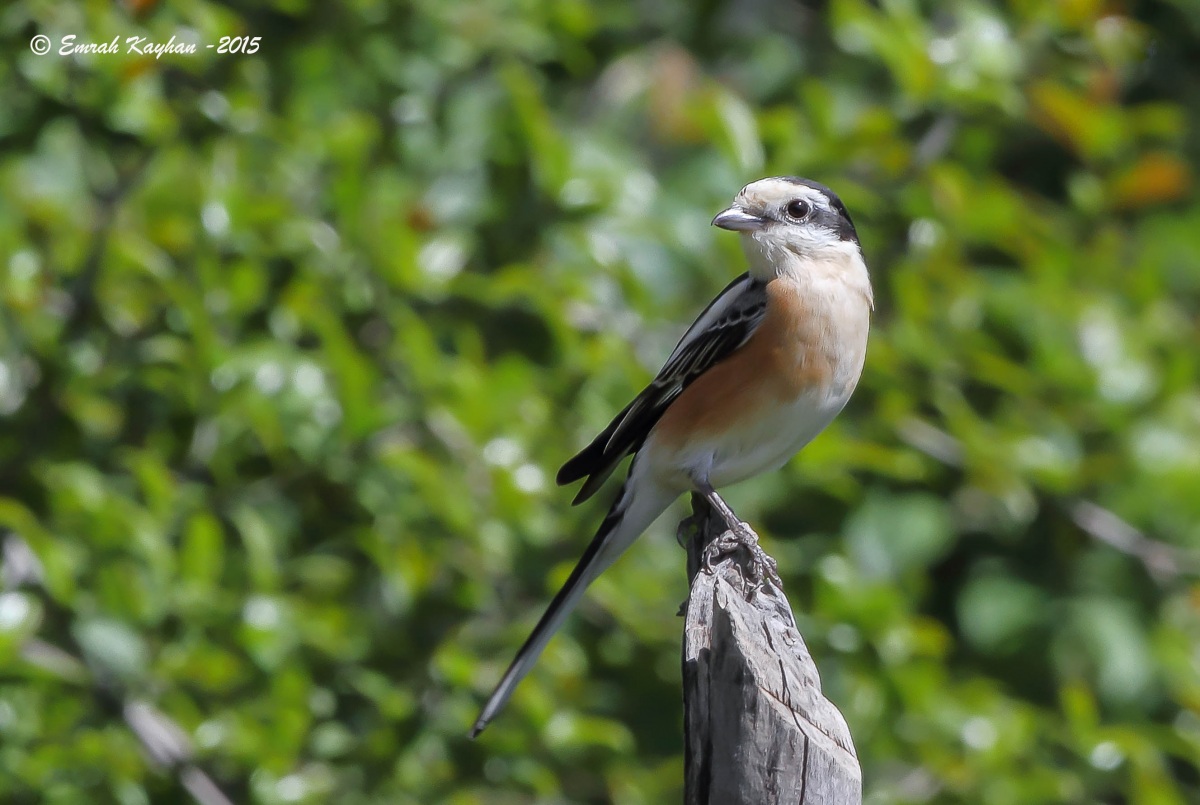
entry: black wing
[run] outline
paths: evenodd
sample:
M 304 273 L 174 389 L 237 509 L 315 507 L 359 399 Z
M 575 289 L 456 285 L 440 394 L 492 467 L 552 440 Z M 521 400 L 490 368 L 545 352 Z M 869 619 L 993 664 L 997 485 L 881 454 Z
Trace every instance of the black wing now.
M 572 503 L 579 504 L 594 494 L 625 456 L 638 450 L 653 427 L 674 399 L 697 377 L 745 343 L 762 321 L 766 310 L 766 286 L 743 274 L 730 283 L 702 313 L 684 335 L 654 380 L 626 406 L 590 444 L 562 466 L 555 479 L 561 486 L 586 477 L 586 481 Z

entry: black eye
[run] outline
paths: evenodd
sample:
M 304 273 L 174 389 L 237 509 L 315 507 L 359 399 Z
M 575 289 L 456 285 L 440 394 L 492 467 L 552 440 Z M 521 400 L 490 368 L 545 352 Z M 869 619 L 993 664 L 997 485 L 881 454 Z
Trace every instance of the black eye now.
M 799 198 L 788 203 L 786 211 L 789 216 L 795 219 L 802 219 L 806 217 L 811 213 L 812 209 L 811 205 L 806 201 Z

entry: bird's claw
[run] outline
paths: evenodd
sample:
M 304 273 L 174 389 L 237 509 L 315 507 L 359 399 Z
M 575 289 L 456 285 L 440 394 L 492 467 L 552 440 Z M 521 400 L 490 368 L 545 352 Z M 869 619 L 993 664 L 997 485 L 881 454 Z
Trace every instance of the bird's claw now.
M 778 574 L 777 562 L 760 547 L 757 535 L 745 522 L 739 522 L 713 540 L 706 546 L 701 558 L 701 569 L 710 575 L 716 571 L 714 565 L 723 557 L 743 548 L 749 553 L 750 559 L 746 566 L 751 584 L 750 595 L 762 588 L 767 580 L 771 581 L 777 588 L 782 589 L 782 582 Z

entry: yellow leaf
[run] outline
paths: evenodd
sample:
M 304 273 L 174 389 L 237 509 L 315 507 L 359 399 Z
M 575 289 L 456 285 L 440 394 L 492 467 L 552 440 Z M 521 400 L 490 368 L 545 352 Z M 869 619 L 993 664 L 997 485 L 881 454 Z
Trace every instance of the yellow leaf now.
M 1178 157 L 1172 154 L 1158 152 L 1144 155 L 1140 160 L 1113 180 L 1110 189 L 1110 196 L 1116 206 L 1124 208 L 1141 207 L 1174 200 L 1187 194 L 1191 186 L 1191 168 Z

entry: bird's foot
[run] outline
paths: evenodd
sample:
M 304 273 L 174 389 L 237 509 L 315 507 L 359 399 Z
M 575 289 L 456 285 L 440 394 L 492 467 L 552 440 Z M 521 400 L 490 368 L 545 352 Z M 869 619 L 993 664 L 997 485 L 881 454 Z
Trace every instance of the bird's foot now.
M 738 521 L 708 544 L 705 549 L 701 559 L 701 569 L 710 574 L 716 571 L 714 566 L 721 558 L 744 548 L 749 555 L 750 559 L 746 567 L 752 587 L 751 592 L 761 589 L 767 579 L 782 590 L 782 582 L 778 574 L 777 562 L 760 547 L 757 534 L 744 522 Z

